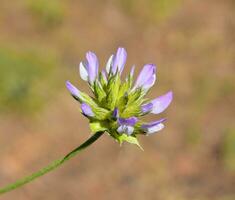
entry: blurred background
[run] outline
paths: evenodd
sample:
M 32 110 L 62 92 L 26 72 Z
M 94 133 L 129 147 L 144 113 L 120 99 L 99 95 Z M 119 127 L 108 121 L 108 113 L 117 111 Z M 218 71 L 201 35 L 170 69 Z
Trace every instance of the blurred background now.
M 174 101 L 164 114 L 168 119 L 166 127 L 161 133 L 147 137 L 140 137 L 140 142 L 146 151 L 142 151 L 133 145 L 126 144 L 121 147 L 111 138 L 105 135 L 93 145 L 59 169 L 21 188 L 0 197 L 6 200 L 46 199 L 55 200 L 95 199 L 110 200 L 130 199 L 141 200 L 145 199 L 152 200 L 160 199 L 169 200 L 235 200 L 235 122 L 235 2 L 231 0 L 209 0 L 203 1 L 187 0 L 82 0 L 78 1 L 72 0 L 63 1 L 57 0 L 19 0 L 13 1 L 1 0 L 0 9 L 0 184 L 1 187 L 35 171 L 66 154 L 88 138 L 90 132 L 87 121 L 79 112 L 79 105 L 69 94 L 65 87 L 65 81 L 70 80 L 83 91 L 90 91 L 85 82 L 80 79 L 78 71 L 78 63 L 83 60 L 88 49 L 96 52 L 100 60 L 101 68 L 105 65 L 107 59 L 120 45 L 128 50 L 128 59 L 125 72 L 129 71 L 131 66 L 135 64 L 138 72 L 145 63 L 156 63 L 158 67 L 157 83 L 148 95 L 153 98 L 170 90 L 174 91 Z M 161 116 L 150 116 L 148 120 L 159 119 Z

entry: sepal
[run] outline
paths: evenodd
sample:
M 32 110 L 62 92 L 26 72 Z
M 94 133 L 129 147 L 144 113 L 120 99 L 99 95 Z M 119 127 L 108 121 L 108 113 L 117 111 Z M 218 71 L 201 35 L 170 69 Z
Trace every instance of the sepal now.
M 91 133 L 94 133 L 102 131 L 106 131 L 107 129 L 107 124 L 103 123 L 105 122 L 95 121 L 93 121 L 89 123 L 91 131 L 93 132 Z
M 126 142 L 137 145 L 142 151 L 143 149 L 138 141 L 139 140 L 135 137 L 137 136 L 130 135 L 132 136 L 125 135 L 127 134 L 121 134 L 123 135 L 118 135 L 117 140 L 118 141 L 120 145 L 124 142 Z
M 115 108 L 116 104 L 116 103 L 118 99 L 119 90 L 121 82 L 119 73 L 117 72 L 116 74 L 111 76 L 109 79 L 107 87 L 107 105 L 109 109 L 113 110 Z
M 104 100 L 106 97 L 106 93 L 103 88 L 101 84 L 97 79 L 94 84 L 94 93 L 99 102 L 103 102 L 101 101 Z

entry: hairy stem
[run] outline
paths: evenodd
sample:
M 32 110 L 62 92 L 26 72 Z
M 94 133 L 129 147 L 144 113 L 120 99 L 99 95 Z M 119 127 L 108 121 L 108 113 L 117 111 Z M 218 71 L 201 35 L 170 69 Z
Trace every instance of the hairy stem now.
M 66 161 L 67 161 L 76 155 L 81 151 L 89 146 L 97 140 L 104 132 L 98 132 L 93 135 L 87 140 L 75 149 L 69 153 L 61 159 L 55 161 L 50 164 L 49 165 L 34 173 L 29 176 L 20 179 L 12 184 L 10 184 L 2 188 L 0 188 L 0 195 L 4 193 L 8 192 L 22 186 L 47 173 L 55 169 L 60 166 Z

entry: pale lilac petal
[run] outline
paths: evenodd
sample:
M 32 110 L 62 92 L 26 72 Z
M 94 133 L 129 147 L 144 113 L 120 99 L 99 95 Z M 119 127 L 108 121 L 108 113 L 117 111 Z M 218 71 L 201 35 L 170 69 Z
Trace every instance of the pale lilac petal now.
M 165 127 L 163 123 L 160 123 L 160 124 L 153 126 L 152 127 L 147 129 L 146 135 L 149 135 L 157 132 L 161 130 Z
M 88 76 L 87 67 L 84 62 L 80 62 L 79 69 L 81 78 L 86 81 L 88 81 Z
M 164 128 L 164 124 L 162 123 L 167 119 L 162 119 L 160 120 L 149 123 L 145 124 L 144 123 L 141 127 L 141 129 L 148 135 L 152 134 L 153 133 L 157 132 L 163 129 Z
M 134 76 L 135 66 L 136 65 L 133 65 L 130 72 L 130 76 L 133 77 Z
M 95 80 L 98 75 L 98 66 L 99 68 L 98 60 L 97 56 L 92 52 L 87 52 L 86 56 L 87 62 L 87 68 L 89 79 L 90 84 L 93 84 Z
M 89 117 L 93 117 L 94 115 L 94 114 L 91 108 L 88 104 L 84 103 L 81 104 L 81 109 L 83 114 Z
M 136 117 L 132 117 L 128 118 L 118 118 L 118 123 L 121 125 L 127 125 L 134 126 L 138 120 Z
M 66 86 L 67 88 L 70 92 L 73 97 L 78 99 L 82 99 L 82 97 L 80 91 L 73 85 L 68 81 L 66 81 Z
M 134 88 L 142 87 L 144 88 L 148 88 L 154 84 L 156 77 L 155 72 L 156 74 L 156 66 L 153 64 L 148 64 L 144 66 L 137 78 Z
M 142 104 L 141 109 L 142 113 L 147 113 L 151 111 L 153 107 L 153 104 L 152 103 L 148 103 L 143 105 Z
M 171 91 L 151 101 L 152 105 L 153 103 L 153 108 L 151 112 L 151 113 L 156 114 L 158 114 L 164 111 L 170 104 L 173 98 L 173 92 Z
M 107 81 L 107 78 L 105 70 L 101 70 L 103 71 L 101 73 L 103 78 L 106 83 L 107 83 L 108 79 Z
M 143 129 L 148 128 L 150 128 L 164 122 L 165 120 L 166 122 L 166 118 L 162 118 L 162 119 L 155 121 L 144 124 L 140 127 Z
M 142 87 L 144 90 L 148 90 L 150 88 L 154 85 L 156 79 L 156 75 L 154 73 L 153 76 L 148 79 L 143 85 Z
M 109 74 L 111 67 L 113 63 L 113 59 L 114 57 L 115 56 L 111 55 L 107 62 L 106 67 L 106 72 Z
M 117 130 L 119 132 L 117 133 L 130 135 L 134 132 L 134 127 L 126 125 L 123 125 L 119 126 Z
M 119 113 L 118 108 L 115 108 L 112 115 L 113 117 L 113 118 L 117 119 L 119 117 Z
M 125 49 L 123 48 L 118 48 L 117 52 L 114 58 L 112 68 L 112 73 L 115 74 L 117 70 L 121 73 L 123 70 L 124 66 L 126 62 L 127 57 L 127 53 Z

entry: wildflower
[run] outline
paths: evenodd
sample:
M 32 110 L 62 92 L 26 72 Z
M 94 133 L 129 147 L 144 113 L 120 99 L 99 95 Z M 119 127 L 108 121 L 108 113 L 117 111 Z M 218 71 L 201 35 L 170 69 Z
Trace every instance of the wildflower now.
M 115 55 L 111 55 L 104 69 L 99 73 L 99 64 L 97 56 L 92 52 L 87 52 L 85 61 L 81 62 L 79 66 L 80 74 L 81 78 L 88 82 L 94 96 L 92 97 L 79 90 L 67 80 L 66 84 L 67 88 L 75 99 L 81 103 L 81 113 L 89 119 L 89 123 L 91 130 L 94 134 L 90 138 L 60 159 L 55 161 L 47 166 L 36 172 L 0 189 L 0 195 L 22 186 L 47 173 L 55 169 L 76 155 L 81 151 L 87 148 L 106 132 L 117 141 L 121 144 L 125 141 L 137 145 L 142 148 L 137 139 L 137 135 L 150 135 L 163 129 L 164 127 L 165 118 L 151 122 L 146 122 L 142 120 L 142 116 L 152 113 L 153 114 L 158 114 L 163 112 L 171 103 L 173 96 L 172 90 L 165 94 L 152 100 L 145 97 L 150 88 L 153 86 L 156 80 L 156 66 L 153 64 L 146 64 L 141 71 L 133 85 L 133 79 L 135 68 L 135 66 L 132 67 L 130 72 L 125 81 L 121 81 L 121 75 L 125 65 L 127 57 L 127 51 L 123 48 L 118 48 L 118 49 Z
M 89 96 L 78 89 L 67 80 L 66 85 L 72 96 L 81 103 L 81 113 L 88 118 L 91 130 L 94 134 L 90 138 L 63 157 L 55 161 L 38 171 L 0 189 L 0 195 L 20 187 L 53 170 L 60 166 L 83 150 L 87 148 L 92 144 L 106 132 L 117 141 L 121 144 L 125 141 L 137 145 L 141 148 L 137 139 L 137 135 L 150 135 L 163 129 L 164 127 L 165 118 L 160 119 L 152 122 L 146 122 L 142 120 L 142 116 L 152 113 L 153 114 L 158 114 L 163 112 L 171 103 L 173 96 L 172 91 L 168 92 L 165 94 L 152 100 L 145 97 L 150 88 L 153 86 L 156 80 L 156 66 L 153 64 L 146 64 L 141 71 L 134 83 L 133 79 L 135 66 L 132 67 L 130 73 L 122 83 L 121 79 L 121 75 L 125 65 L 127 56 L 127 51 L 123 48 L 118 48 L 118 49 L 115 55 L 111 55 L 106 65 L 106 70 L 103 69 L 99 74 L 99 64 L 97 56 L 92 52 L 87 52 L 85 61 L 81 62 L 79 66 L 80 71 L 80 75 L 83 80 L 87 81 L 94 95 L 93 97 Z
M 91 130 L 93 133 L 102 131 L 106 132 L 121 144 L 124 141 L 138 145 L 137 135 L 149 135 L 164 129 L 164 123 L 166 119 L 162 119 L 151 122 L 145 122 L 142 120 L 142 116 L 152 113 L 153 114 L 158 114 L 163 112 L 168 107 L 172 100 L 173 94 L 171 91 L 155 99 L 150 100 L 145 97 L 150 88 L 153 86 L 156 80 L 156 66 L 153 64 L 146 64 L 139 74 L 136 81 L 133 80 L 135 66 L 133 66 L 129 74 L 124 81 L 121 81 L 121 75 L 125 65 L 127 56 L 127 51 L 123 48 L 118 48 L 118 49 L 115 55 L 111 55 L 106 65 L 106 71 L 102 70 L 99 74 L 98 70 L 99 66 L 97 56 L 91 52 L 86 53 L 86 60 L 80 63 L 80 75 L 83 80 L 87 81 L 94 95 L 93 98 L 79 90 L 68 81 L 66 84 L 69 91 L 74 98 L 81 103 L 81 113 L 88 118 Z

